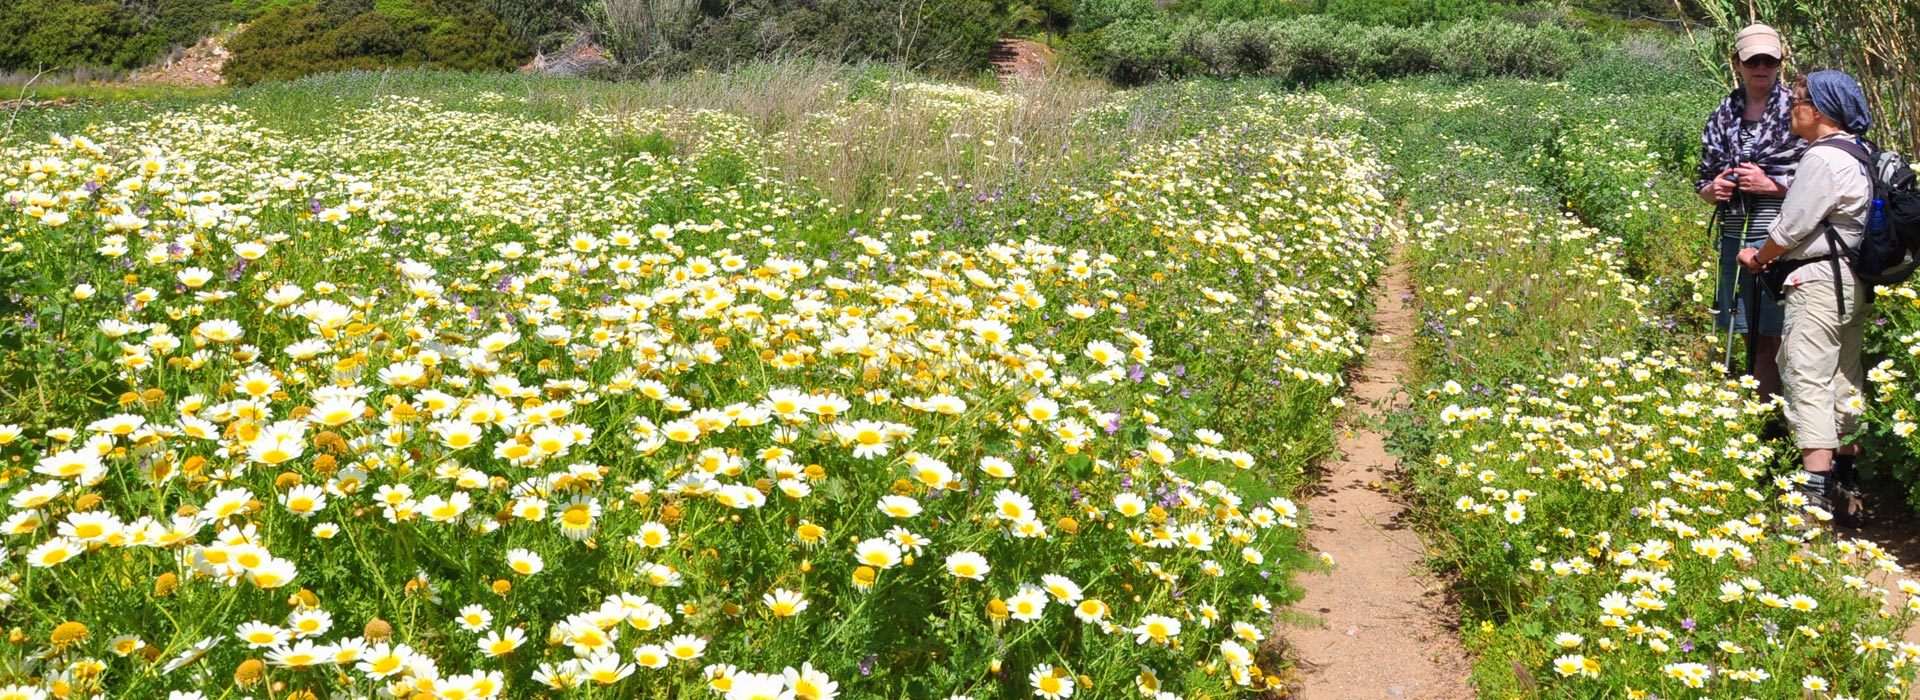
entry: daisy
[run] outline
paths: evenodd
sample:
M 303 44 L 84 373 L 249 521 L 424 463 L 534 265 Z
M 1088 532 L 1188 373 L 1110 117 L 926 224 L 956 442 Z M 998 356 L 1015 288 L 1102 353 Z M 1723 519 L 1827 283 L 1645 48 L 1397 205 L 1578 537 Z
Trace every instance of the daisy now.
M 456 622 L 467 631 L 476 633 L 484 631 L 489 627 L 493 617 L 492 613 L 479 604 L 471 604 L 461 608 L 456 618 Z
M 64 537 L 55 537 L 44 542 L 29 551 L 27 557 L 30 565 L 36 568 L 49 568 L 61 564 L 85 551 L 85 545 L 73 539 Z
M 1167 644 L 1171 638 L 1179 635 L 1181 631 L 1181 624 L 1179 620 L 1161 615 L 1151 614 L 1143 617 L 1140 622 L 1131 632 L 1136 635 L 1136 643 L 1142 645 L 1150 642 L 1163 645 Z
M 984 473 L 996 478 L 1009 479 L 1015 477 L 1015 470 L 1011 462 L 1003 458 L 995 456 L 989 456 L 981 458 L 980 468 Z
M 903 557 L 903 553 L 900 547 L 894 543 L 883 538 L 874 538 L 861 541 L 855 548 L 855 557 L 861 564 L 882 570 L 888 569 L 899 563 Z
M 582 676 L 600 685 L 610 685 L 628 677 L 637 670 L 633 664 L 623 663 L 616 654 L 606 653 L 589 656 L 582 660 Z
M 694 635 L 688 634 L 682 634 L 671 637 L 666 646 L 666 651 L 672 658 L 683 661 L 692 661 L 701 657 L 707 645 L 707 641 Z
M 515 627 L 490 632 L 478 642 L 478 649 L 486 656 L 493 658 L 511 653 L 525 642 L 525 632 L 521 628 Z
M 904 519 L 914 517 L 923 511 L 917 500 L 907 496 L 889 495 L 881 498 L 876 506 L 880 511 L 895 519 Z
M 288 628 L 296 638 L 316 637 L 327 633 L 333 627 L 333 619 L 331 614 L 323 610 L 313 609 L 300 609 L 289 614 L 287 624 Z
M 1070 674 L 1049 664 L 1040 664 L 1029 675 L 1029 681 L 1033 688 L 1036 696 L 1049 700 L 1061 700 L 1072 697 L 1076 685 Z
M 255 620 L 240 624 L 234 636 L 252 648 L 261 648 L 274 647 L 290 640 L 293 636 L 291 632 L 283 628 Z
M 222 640 L 218 637 L 210 636 L 198 641 L 163 666 L 162 673 L 167 674 L 196 662 L 202 658 L 215 646 Z
M 300 518 L 310 518 L 326 508 L 328 501 L 325 491 L 322 487 L 310 484 L 304 484 L 291 488 L 278 499 L 281 505 Z
M 120 533 L 123 527 L 123 523 L 118 516 L 109 513 L 97 511 L 70 513 L 58 529 L 60 535 L 81 543 L 102 542 Z
M 1005 600 L 1009 616 L 1013 619 L 1024 621 L 1040 620 L 1048 603 L 1048 598 L 1044 589 L 1023 584 L 1022 590 Z
M 540 555 L 525 549 L 516 548 L 508 551 L 506 556 L 509 567 L 516 573 L 525 576 L 537 574 L 544 568 L 544 562 Z
M 945 565 L 949 573 L 955 577 L 979 581 L 984 580 L 984 576 L 992 570 L 985 557 L 977 553 L 963 551 L 949 555 L 946 559 Z
M 672 657 L 669 651 L 663 646 L 656 644 L 647 644 L 636 647 L 632 653 L 635 661 L 639 666 L 651 669 L 663 668 L 669 663 Z
M 887 455 L 890 449 L 888 423 L 869 420 L 857 420 L 847 424 L 836 425 L 835 430 L 843 444 L 853 444 L 853 456 L 862 459 L 869 459 Z
M 797 700 L 834 700 L 838 695 L 838 684 L 824 673 L 812 667 L 811 662 L 806 662 L 799 670 L 789 667 L 785 668 L 782 675 L 787 686 Z
M 1025 496 L 1009 489 L 1003 489 L 995 494 L 993 501 L 993 507 L 997 516 L 1004 520 L 1013 521 L 1027 520 L 1032 518 L 1034 512 L 1031 501 Z
M 302 639 L 289 646 L 276 646 L 267 653 L 267 661 L 270 665 L 281 668 L 302 668 L 315 665 L 326 664 L 331 661 L 331 650 L 325 645 L 317 644 L 311 639 Z
M 777 617 L 791 617 L 806 609 L 809 604 L 807 599 L 801 592 L 785 589 L 776 589 L 771 592 L 763 595 L 763 604 Z
M 1081 601 L 1074 608 L 1074 616 L 1084 623 L 1094 624 L 1103 622 L 1111 613 L 1110 608 L 1101 600 L 1089 598 Z
M 1072 605 L 1079 601 L 1082 596 L 1082 590 L 1077 584 L 1063 576 L 1051 574 L 1041 576 L 1042 585 L 1047 592 L 1061 604 Z

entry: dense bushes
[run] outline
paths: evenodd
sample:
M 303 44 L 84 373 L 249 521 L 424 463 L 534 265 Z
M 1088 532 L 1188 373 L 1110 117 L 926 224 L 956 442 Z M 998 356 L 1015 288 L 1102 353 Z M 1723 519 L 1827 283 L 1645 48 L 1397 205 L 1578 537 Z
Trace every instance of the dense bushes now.
M 1483 0 L 1319 0 L 1320 12 L 1330 18 L 1362 24 L 1412 27 L 1434 22 L 1448 22 L 1466 19 L 1491 17 L 1500 13 L 1500 7 Z
M 589 5 L 596 4 L 587 0 L 474 0 L 480 7 L 496 16 L 511 35 L 533 47 L 550 47 L 572 30 L 589 25 Z
M 163 2 L 118 2 L 114 0 L 6 0 L 0 11 L 0 72 L 79 67 L 130 69 L 151 62 L 172 47 L 191 43 L 218 25 L 236 19 L 237 13 L 228 0 L 167 0 Z
M 347 69 L 421 65 L 464 70 L 512 69 L 527 53 L 526 44 L 513 38 L 499 19 L 467 0 L 382 0 L 377 6 L 370 0 L 325 0 L 321 2 L 278 7 L 267 12 L 228 45 L 232 54 L 222 72 L 231 84 L 245 85 L 271 79 L 290 79 L 310 74 Z
M 1496 76 L 1560 76 L 1575 65 L 1584 54 L 1583 34 L 1554 24 L 1525 25 L 1498 19 L 1483 19 L 1407 28 L 1341 21 L 1322 14 L 1287 20 L 1208 20 L 1193 18 L 1177 23 L 1140 19 L 1124 19 L 1074 42 L 1075 53 L 1116 81 L 1128 84 L 1194 75 L 1280 77 L 1299 84 L 1335 79 L 1366 79 L 1441 72 L 1467 77 Z
M 673 72 L 693 68 L 722 68 L 777 53 L 793 53 L 849 61 L 878 60 L 902 63 L 913 69 L 942 73 L 956 73 L 984 69 L 996 41 L 1013 27 L 1014 21 L 1004 4 L 987 0 L 931 0 L 906 4 L 889 0 L 739 0 L 727 3 L 693 2 L 685 0 L 600 0 L 602 29 L 620 58 L 645 73 Z M 683 5 L 684 15 L 673 9 Z

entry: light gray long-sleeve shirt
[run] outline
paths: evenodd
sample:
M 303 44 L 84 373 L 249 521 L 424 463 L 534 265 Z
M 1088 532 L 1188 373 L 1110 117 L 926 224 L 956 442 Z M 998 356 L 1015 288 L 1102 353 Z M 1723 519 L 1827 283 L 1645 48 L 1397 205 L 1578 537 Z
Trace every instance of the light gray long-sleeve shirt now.
M 1850 134 L 1838 133 L 1819 140 L 1805 152 L 1799 162 L 1796 177 L 1769 232 L 1771 241 L 1789 250 L 1779 258 L 1785 260 L 1813 258 L 1836 252 L 1827 239 L 1826 230 L 1829 223 L 1847 247 L 1857 247 L 1861 244 L 1872 197 L 1872 182 L 1865 167 L 1848 153 L 1837 148 L 1818 144 L 1836 139 L 1854 139 Z M 1785 283 L 1789 286 L 1814 281 L 1833 281 L 1833 265 L 1823 262 L 1804 265 L 1791 274 Z

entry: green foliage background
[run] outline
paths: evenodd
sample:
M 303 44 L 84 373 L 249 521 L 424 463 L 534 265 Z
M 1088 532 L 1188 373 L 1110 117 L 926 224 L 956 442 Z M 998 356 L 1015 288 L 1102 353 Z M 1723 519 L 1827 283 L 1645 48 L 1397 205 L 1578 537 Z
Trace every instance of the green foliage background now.
M 223 69 L 224 76 L 234 85 L 247 85 L 266 80 L 295 78 L 313 73 L 392 66 L 428 66 L 465 70 L 502 70 L 512 68 L 527 55 L 526 44 L 514 38 L 504 24 L 480 6 L 463 0 L 323 0 L 319 2 L 284 6 L 269 10 L 229 44 L 232 56 Z
M 173 46 L 189 44 L 223 24 L 239 20 L 244 14 L 229 0 L 126 0 L 10 0 L 0 12 L 0 72 L 78 67 L 130 69 L 152 61 Z

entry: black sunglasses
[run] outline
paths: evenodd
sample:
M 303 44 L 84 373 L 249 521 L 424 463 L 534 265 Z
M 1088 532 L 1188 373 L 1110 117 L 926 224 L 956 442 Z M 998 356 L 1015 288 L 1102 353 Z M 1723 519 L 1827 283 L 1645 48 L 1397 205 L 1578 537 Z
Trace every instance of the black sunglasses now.
M 1769 68 L 1778 67 L 1781 63 L 1781 59 L 1770 56 L 1760 55 L 1747 59 L 1741 63 L 1748 68 Z

